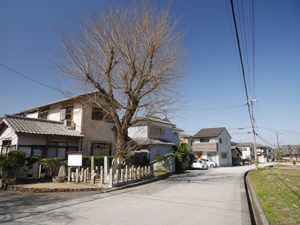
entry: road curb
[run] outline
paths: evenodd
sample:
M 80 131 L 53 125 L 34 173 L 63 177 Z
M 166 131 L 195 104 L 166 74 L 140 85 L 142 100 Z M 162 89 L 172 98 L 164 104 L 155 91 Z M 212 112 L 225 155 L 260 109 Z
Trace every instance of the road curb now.
M 7 187 L 7 191 L 17 192 L 28 193 L 42 193 L 63 192 L 77 192 L 96 191 L 100 191 L 104 193 L 115 191 L 123 189 L 130 188 L 150 183 L 158 181 L 166 178 L 173 174 L 174 173 L 168 173 L 157 176 L 149 178 L 133 183 L 129 183 L 125 185 L 119 186 L 114 187 L 110 189 L 106 189 L 99 187 L 95 187 L 75 188 L 29 188 L 23 187 L 16 185 L 10 185 Z
M 252 224 L 261 225 L 269 225 L 269 223 L 265 214 L 260 203 L 255 191 L 253 187 L 249 177 L 247 176 L 249 172 L 253 171 L 251 170 L 250 170 L 246 172 L 244 178 L 248 201 L 249 206 L 250 216 L 254 218 L 252 218 L 251 219 Z

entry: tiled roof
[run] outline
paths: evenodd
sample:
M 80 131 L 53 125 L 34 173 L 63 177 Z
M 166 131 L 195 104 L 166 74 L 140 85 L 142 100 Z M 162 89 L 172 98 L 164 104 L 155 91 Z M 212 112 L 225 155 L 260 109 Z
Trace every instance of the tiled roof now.
M 218 128 L 204 128 L 197 132 L 193 137 L 205 138 L 212 137 L 216 137 L 221 133 L 223 129 L 227 129 L 224 127 L 220 127 Z
M 175 143 L 169 142 L 166 140 L 159 139 L 145 138 L 133 138 L 133 139 L 137 144 L 142 145 L 176 145 Z
M 64 126 L 62 122 L 46 120 L 42 119 L 30 118 L 21 116 L 13 115 L 5 115 L 0 122 L 4 122 L 12 129 L 17 133 L 39 134 L 50 135 L 66 136 L 83 137 L 83 135 L 78 132 L 74 130 L 69 129 Z

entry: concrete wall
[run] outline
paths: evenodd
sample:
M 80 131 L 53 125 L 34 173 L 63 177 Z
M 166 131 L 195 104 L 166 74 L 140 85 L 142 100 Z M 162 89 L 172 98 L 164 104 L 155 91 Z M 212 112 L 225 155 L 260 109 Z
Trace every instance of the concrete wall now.
M 231 166 L 232 164 L 231 144 L 231 140 L 229 135 L 228 134 L 224 129 L 219 135 L 218 138 L 218 152 L 219 166 Z M 222 153 L 227 153 L 227 157 L 226 158 L 222 158 Z M 222 143 L 220 143 L 220 139 L 222 139 Z
M 132 138 L 144 138 L 148 137 L 148 126 L 146 125 L 142 125 L 144 126 L 139 126 L 129 127 L 128 130 L 128 136 Z
M 92 108 L 90 107 L 84 107 L 83 110 L 83 134 L 84 136 L 82 148 L 84 154 L 90 154 L 91 146 L 92 143 L 111 143 L 112 145 L 112 152 L 114 155 L 115 151 L 115 147 L 113 144 L 115 141 L 115 137 L 114 124 L 110 122 L 92 120 Z
M 175 132 L 173 128 L 170 126 L 161 124 L 161 125 L 157 123 L 150 123 L 149 128 L 149 129 L 151 132 L 151 127 L 164 129 L 164 135 L 156 135 L 150 132 L 148 134 L 149 138 L 160 139 L 164 139 L 168 141 L 177 144 L 175 145 L 179 144 L 179 134 Z

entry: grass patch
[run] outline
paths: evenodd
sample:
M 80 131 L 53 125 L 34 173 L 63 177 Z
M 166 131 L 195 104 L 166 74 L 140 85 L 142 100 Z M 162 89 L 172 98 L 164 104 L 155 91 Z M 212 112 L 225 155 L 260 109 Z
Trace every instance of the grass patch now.
M 259 169 L 251 171 L 248 175 L 255 190 L 264 211 L 271 225 L 276 225 L 278 224 L 283 225 L 287 225 L 300 224 L 300 168 L 288 167 L 278 167 Z

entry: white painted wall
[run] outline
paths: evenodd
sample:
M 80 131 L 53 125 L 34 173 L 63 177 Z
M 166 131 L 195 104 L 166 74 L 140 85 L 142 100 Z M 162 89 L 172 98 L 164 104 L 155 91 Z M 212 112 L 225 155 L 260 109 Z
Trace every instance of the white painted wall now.
M 225 130 L 222 130 L 218 137 L 218 158 L 219 166 L 231 166 L 232 164 L 231 144 L 231 140 L 229 135 L 228 134 Z M 222 158 L 222 153 L 227 153 L 227 157 L 226 158 Z M 220 137 L 222 139 L 222 143 L 219 142 Z
M 168 145 L 155 145 L 154 147 L 150 149 L 150 153 L 149 155 L 150 161 L 155 160 L 155 156 L 156 154 L 160 154 L 162 156 L 168 153 L 172 150 L 172 146 Z
M 142 125 L 144 126 L 139 126 L 129 127 L 128 130 L 128 136 L 132 138 L 144 138 L 148 137 L 148 126 L 146 125 Z
M 26 115 L 26 117 L 34 118 L 38 118 L 39 113 L 38 112 L 38 111 L 31 113 Z
M 17 145 L 18 139 L 18 137 L 11 128 L 7 127 L 6 127 L 1 131 L 0 132 L 0 150 L 2 146 L 2 141 L 5 140 L 11 140 L 11 145 Z

